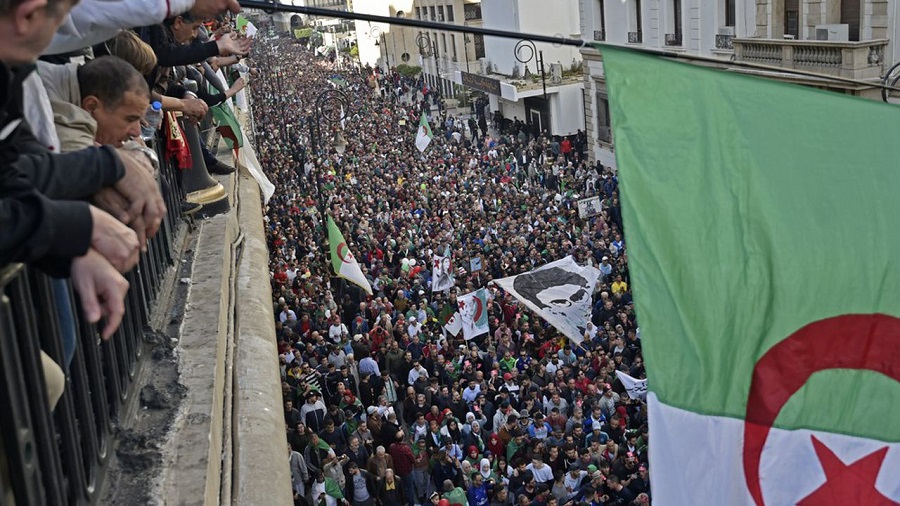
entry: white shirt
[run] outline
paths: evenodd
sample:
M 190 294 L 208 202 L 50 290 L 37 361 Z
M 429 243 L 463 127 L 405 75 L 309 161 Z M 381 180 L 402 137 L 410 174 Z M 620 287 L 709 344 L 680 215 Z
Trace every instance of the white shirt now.
M 532 462 L 526 466 L 526 470 L 530 470 L 535 478 L 536 482 L 541 483 L 549 482 L 553 481 L 553 472 L 549 465 L 544 464 L 540 469 L 536 467 Z

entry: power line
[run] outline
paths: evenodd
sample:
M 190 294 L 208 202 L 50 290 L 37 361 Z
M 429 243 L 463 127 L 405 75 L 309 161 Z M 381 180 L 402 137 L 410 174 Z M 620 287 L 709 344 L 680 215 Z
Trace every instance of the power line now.
M 260 9 L 269 13 L 282 12 L 314 16 L 380 23 L 424 29 L 515 39 L 525 39 L 533 41 L 580 48 L 593 48 L 614 47 L 674 59 L 710 64 L 724 68 L 739 68 L 778 73 L 784 75 L 805 77 L 869 88 L 900 92 L 900 89 L 880 82 L 872 82 L 796 69 L 792 69 L 743 61 L 728 61 L 711 57 L 652 48 L 629 46 L 562 37 L 534 34 L 463 25 L 451 24 L 401 17 L 393 17 L 345 11 L 316 7 L 289 5 L 263 0 L 239 0 L 242 7 Z

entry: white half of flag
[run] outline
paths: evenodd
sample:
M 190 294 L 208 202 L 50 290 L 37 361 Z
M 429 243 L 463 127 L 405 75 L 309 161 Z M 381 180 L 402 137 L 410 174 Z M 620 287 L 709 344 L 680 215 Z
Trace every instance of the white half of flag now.
M 646 400 L 647 392 L 647 379 L 637 379 L 621 371 L 616 370 L 616 375 L 625 388 L 628 394 L 631 399 Z
M 590 320 L 592 295 L 600 274 L 599 270 L 591 266 L 579 266 L 570 255 L 525 273 L 492 281 L 513 296 L 575 343 L 579 344 L 583 341 L 586 325 Z

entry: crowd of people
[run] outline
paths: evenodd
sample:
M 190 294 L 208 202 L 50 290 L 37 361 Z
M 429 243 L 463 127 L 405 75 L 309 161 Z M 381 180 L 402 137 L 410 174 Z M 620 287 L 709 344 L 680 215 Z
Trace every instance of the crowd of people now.
M 331 61 L 288 39 L 272 37 L 253 50 L 267 69 L 254 86 L 253 111 L 260 162 L 278 189 L 265 208 L 287 435 L 296 503 L 318 505 L 613 505 L 650 504 L 647 411 L 644 402 L 630 399 L 614 372 L 645 378 L 638 327 L 633 310 L 615 171 L 585 161 L 586 137 L 581 133 L 561 139 L 516 120 L 499 120 L 482 104 L 471 117 L 456 114 L 418 78 L 403 77 L 390 69 L 355 68 L 338 72 Z M 601 271 L 584 340 L 574 344 L 489 281 L 527 271 L 568 255 Z M 461 295 L 482 287 L 489 288 L 489 332 L 467 341 L 444 330 L 440 315 Z M 371 286 L 372 296 L 333 274 L 326 237 L 324 215 L 330 215 L 344 235 Z M 348 97 L 340 124 L 318 116 L 315 105 L 323 89 L 339 88 Z M 432 291 L 432 255 L 451 252 L 455 287 L 444 292 Z M 421 114 L 427 115 L 435 137 L 423 153 L 414 144 Z M 602 199 L 602 213 L 580 218 L 576 200 L 595 195 Z M 331 146 L 338 129 L 347 140 L 346 146 Z

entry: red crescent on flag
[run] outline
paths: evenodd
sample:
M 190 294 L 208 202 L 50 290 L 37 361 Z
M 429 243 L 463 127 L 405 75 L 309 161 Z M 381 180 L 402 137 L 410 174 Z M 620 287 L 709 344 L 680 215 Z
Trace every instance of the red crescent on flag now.
M 769 349 L 755 365 L 747 404 L 744 431 L 743 463 L 745 479 L 751 495 L 758 506 L 764 506 L 759 470 L 763 449 L 772 425 L 786 403 L 816 372 L 833 369 L 867 370 L 880 373 L 900 383 L 900 318 L 881 314 L 853 314 L 827 318 L 806 325 Z
M 475 300 L 476 304 L 475 317 L 474 315 L 473 323 L 477 323 L 481 319 L 483 311 L 483 305 L 481 299 L 476 295 L 473 299 Z
M 349 249 L 349 248 L 344 241 L 337 246 L 336 251 L 338 256 L 344 263 L 348 263 L 353 260 L 353 256 Z

